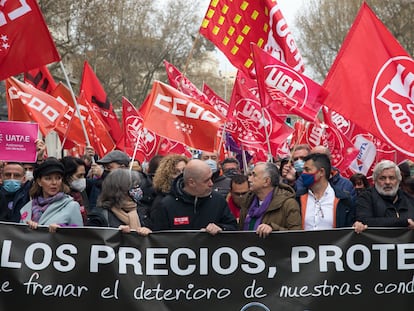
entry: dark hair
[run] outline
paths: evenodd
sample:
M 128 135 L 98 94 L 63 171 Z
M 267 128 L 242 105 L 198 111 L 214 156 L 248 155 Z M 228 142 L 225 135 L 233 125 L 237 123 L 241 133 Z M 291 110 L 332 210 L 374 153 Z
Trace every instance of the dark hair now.
M 364 174 L 359 173 L 355 173 L 350 177 L 350 181 L 351 181 L 354 187 L 355 187 L 357 181 L 362 181 L 363 185 L 364 183 L 364 188 L 369 188 L 370 186 L 369 182 L 367 178 Z
M 231 177 L 230 189 L 232 189 L 233 184 L 237 184 L 240 185 L 246 182 L 248 182 L 248 176 L 240 174 L 236 174 Z
M 148 163 L 147 175 L 152 176 L 154 176 L 155 173 L 160 163 L 160 162 L 164 156 L 160 155 L 154 155 L 156 156 L 152 157 Z
M 76 157 L 71 156 L 67 156 L 63 158 L 62 157 L 61 161 L 64 166 L 64 171 L 63 180 L 66 184 L 70 185 L 70 179 L 76 172 L 79 166 L 84 166 L 86 169 L 86 165 L 84 161 L 84 160 L 81 159 Z
M 304 161 L 312 160 L 317 169 L 319 169 L 324 168 L 325 172 L 325 176 L 327 180 L 329 180 L 331 172 L 331 168 L 332 168 L 330 160 L 328 155 L 320 153 L 311 153 L 304 158 Z
M 240 163 L 239 162 L 236 158 L 232 158 L 228 157 L 230 158 L 225 158 L 221 163 L 222 168 L 225 164 L 229 163 L 233 163 L 237 164 L 238 167 L 240 167 Z

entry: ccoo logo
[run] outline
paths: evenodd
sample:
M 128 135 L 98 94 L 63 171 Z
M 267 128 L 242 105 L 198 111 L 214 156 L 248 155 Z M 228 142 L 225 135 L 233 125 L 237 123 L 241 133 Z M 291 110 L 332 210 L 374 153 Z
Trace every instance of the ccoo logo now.
M 371 97 L 371 104 L 374 117 L 377 126 L 380 132 L 387 142 L 399 151 L 414 157 L 414 144 L 402 144 L 402 137 L 406 138 L 405 142 L 414 138 L 414 71 L 413 73 L 414 64 L 413 60 L 405 56 L 400 56 L 389 59 L 382 67 L 377 74 L 373 87 Z M 396 138 L 400 139 L 396 143 Z

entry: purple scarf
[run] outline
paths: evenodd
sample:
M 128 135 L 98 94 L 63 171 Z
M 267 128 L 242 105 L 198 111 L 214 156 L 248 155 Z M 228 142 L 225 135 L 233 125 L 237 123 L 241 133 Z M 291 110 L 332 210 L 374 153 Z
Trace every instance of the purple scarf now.
M 64 193 L 63 192 L 59 192 L 55 195 L 47 198 L 46 199 L 41 196 L 35 197 L 32 201 L 32 215 L 31 220 L 39 223 L 39 219 L 49 206 L 50 204 L 63 198 L 64 197 Z
M 244 230 L 256 230 L 257 228 L 261 223 L 264 214 L 268 208 L 272 200 L 273 196 L 273 191 L 271 191 L 265 198 L 260 206 L 257 196 L 255 196 L 249 209 L 244 224 Z

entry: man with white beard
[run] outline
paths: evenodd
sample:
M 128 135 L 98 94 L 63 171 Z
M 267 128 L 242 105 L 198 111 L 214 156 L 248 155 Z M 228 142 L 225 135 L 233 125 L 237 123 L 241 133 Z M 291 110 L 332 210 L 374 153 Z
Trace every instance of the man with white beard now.
M 357 220 L 368 226 L 379 227 L 406 227 L 410 229 L 414 229 L 414 199 L 409 196 L 399 188 L 402 177 L 399 167 L 393 162 L 388 160 L 383 160 L 376 165 L 373 172 L 374 186 L 358 197 L 356 201 L 356 208 Z

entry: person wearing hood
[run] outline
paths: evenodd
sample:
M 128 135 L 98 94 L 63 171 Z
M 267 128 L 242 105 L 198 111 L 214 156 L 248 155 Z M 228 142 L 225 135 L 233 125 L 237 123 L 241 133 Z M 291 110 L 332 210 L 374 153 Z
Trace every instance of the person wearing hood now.
M 217 152 L 211 152 L 203 151 L 200 156 L 200 159 L 206 163 L 211 169 L 213 174 L 212 177 L 213 187 L 213 191 L 214 191 L 220 194 L 225 198 L 226 198 L 230 190 L 231 178 L 221 173 L 219 165 L 219 156 Z
M 183 174 L 179 175 L 174 181 L 169 194 L 168 194 L 160 201 L 158 205 L 153 207 L 154 211 L 152 215 L 153 231 L 167 230 L 202 230 L 214 235 L 222 231 L 237 230 L 237 223 L 235 218 L 231 212 L 224 197 L 213 190 L 212 171 L 209 165 L 205 162 L 198 159 L 194 159 L 189 161 L 184 170 Z
M 249 177 L 250 191 L 241 205 L 239 224 L 241 230 L 249 231 L 254 230 L 259 236 L 264 238 L 269 235 L 272 231 L 297 230 L 301 230 L 301 218 L 299 205 L 295 198 L 295 193 L 292 187 L 279 182 L 280 178 L 279 170 L 275 164 L 268 162 L 258 162 L 255 166 Z

